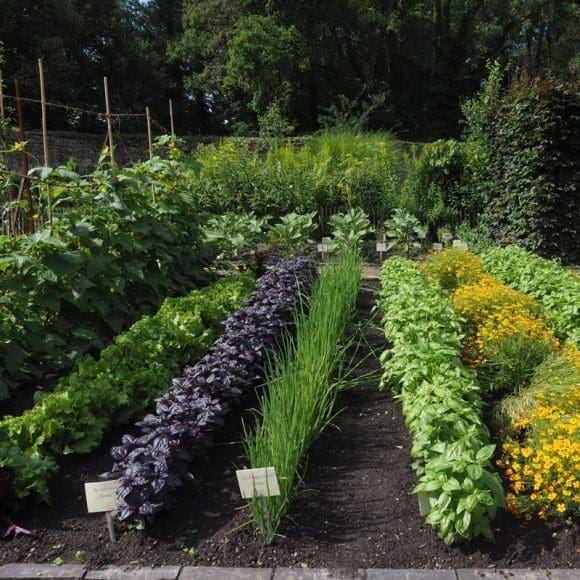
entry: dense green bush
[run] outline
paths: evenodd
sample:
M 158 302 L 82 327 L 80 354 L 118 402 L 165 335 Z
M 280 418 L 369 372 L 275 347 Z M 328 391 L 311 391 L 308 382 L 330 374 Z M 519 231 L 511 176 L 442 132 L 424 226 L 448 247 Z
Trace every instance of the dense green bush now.
M 489 67 L 489 78 L 478 95 L 463 105 L 466 128 L 465 132 L 471 190 L 485 205 L 484 220 L 496 240 L 501 244 L 516 243 L 542 255 L 577 262 L 579 258 L 577 241 L 580 225 L 580 198 L 577 193 L 580 182 L 580 142 L 577 137 L 580 130 L 580 97 L 577 84 L 565 84 L 557 81 L 532 78 L 529 71 L 525 71 L 506 88 L 502 88 L 502 71 L 496 62 Z
M 323 232 L 331 214 L 361 206 L 375 225 L 384 221 L 399 204 L 400 188 L 404 172 L 400 144 L 388 134 L 331 133 L 310 139 L 298 148 L 291 140 L 274 146 L 259 154 L 242 142 L 227 140 L 220 144 L 199 148 L 197 159 L 201 166 L 198 179 L 193 183 L 193 188 L 203 208 L 215 213 L 253 211 L 259 216 L 268 215 L 278 217 L 291 212 L 304 213 L 316 211 Z
M 166 296 L 181 295 L 208 280 L 203 268 L 205 252 L 198 230 L 200 220 L 198 206 L 187 191 L 194 171 L 182 161 L 157 159 L 114 172 L 104 165 L 87 177 L 60 170 L 49 175 L 53 198 L 53 225 L 35 234 L 14 238 L 0 237 L 0 397 L 8 395 L 8 386 L 25 377 L 38 376 L 52 369 L 64 369 L 87 350 L 102 348 L 108 340 L 142 315 L 155 310 Z M 46 189 L 42 185 L 34 194 L 42 197 Z

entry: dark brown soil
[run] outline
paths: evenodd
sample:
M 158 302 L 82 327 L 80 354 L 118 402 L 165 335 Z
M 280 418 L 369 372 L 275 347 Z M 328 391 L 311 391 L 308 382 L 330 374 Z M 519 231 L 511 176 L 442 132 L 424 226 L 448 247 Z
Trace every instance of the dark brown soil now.
M 504 513 L 495 522 L 496 543 L 477 541 L 466 547 L 446 547 L 419 514 L 417 498 L 410 493 L 417 480 L 409 466 L 410 440 L 398 405 L 389 392 L 378 392 L 376 376 L 357 388 L 339 394 L 338 408 L 343 410 L 315 444 L 310 453 L 304 485 L 274 543 L 266 547 L 251 525 L 235 530 L 250 518 L 237 490 L 234 466 L 244 466 L 242 445 L 227 443 L 239 438 L 240 415 L 233 419 L 206 462 L 200 461 L 194 469 L 198 480 L 180 491 L 173 509 L 163 514 L 145 531 L 130 530 L 117 524 L 118 543 L 109 544 L 104 514 L 87 515 L 82 483 L 98 480 L 98 474 L 111 468 L 108 448 L 119 441 L 121 433 L 112 434 L 101 449 L 87 457 L 64 457 L 58 479 L 53 480 L 53 506 L 24 506 L 16 521 L 37 531 L 36 536 L 0 541 L 0 564 L 11 562 L 79 562 L 95 567 L 107 564 L 184 564 L 234 566 L 304 566 L 354 569 L 359 567 L 414 568 L 480 567 L 537 568 L 579 567 L 580 559 L 577 545 L 578 525 L 559 520 L 550 523 L 518 521 Z M 361 350 L 381 352 L 386 346 L 380 331 L 368 323 L 373 291 L 367 287 L 361 293 L 357 320 L 368 342 Z M 356 372 L 360 374 L 380 370 L 375 356 L 368 358 Z

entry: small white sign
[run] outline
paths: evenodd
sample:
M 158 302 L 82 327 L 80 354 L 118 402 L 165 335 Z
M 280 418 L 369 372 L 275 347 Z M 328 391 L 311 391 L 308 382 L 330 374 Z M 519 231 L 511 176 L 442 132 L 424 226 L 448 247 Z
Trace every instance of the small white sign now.
M 280 496 L 280 489 L 274 466 L 266 468 L 259 468 L 253 469 L 237 470 L 236 474 L 242 498 Z
M 377 242 L 376 245 L 376 251 L 379 252 L 385 252 L 387 251 L 386 244 L 385 242 Z
M 332 240 L 331 237 L 323 237 L 322 239 L 322 243 L 325 244 L 330 244 Z
M 428 515 L 430 511 L 430 503 L 429 498 L 427 494 L 423 492 L 418 492 L 417 497 L 418 495 L 419 507 L 420 515 L 424 517 Z
M 256 247 L 256 251 L 259 253 L 263 253 L 267 251 L 268 249 L 268 245 L 264 243 L 258 243 Z
M 331 249 L 331 248 L 330 244 L 324 243 L 320 244 L 318 244 L 318 252 L 325 253 L 329 252 Z
M 88 513 L 103 512 L 110 512 L 115 508 L 118 502 L 116 496 L 116 492 L 119 486 L 119 482 L 116 480 L 111 481 L 84 483 Z
M 436 251 L 442 251 L 443 249 L 443 244 L 441 243 L 433 243 L 432 248 Z
M 457 248 L 461 248 L 463 244 L 460 239 L 455 239 L 457 240 L 453 240 L 452 245 L 453 247 Z
M 422 231 L 419 231 L 417 234 L 418 239 L 422 240 L 426 239 L 426 232 Z
M 453 234 L 447 232 L 442 234 L 442 239 L 444 242 L 447 241 L 451 241 L 453 238 Z

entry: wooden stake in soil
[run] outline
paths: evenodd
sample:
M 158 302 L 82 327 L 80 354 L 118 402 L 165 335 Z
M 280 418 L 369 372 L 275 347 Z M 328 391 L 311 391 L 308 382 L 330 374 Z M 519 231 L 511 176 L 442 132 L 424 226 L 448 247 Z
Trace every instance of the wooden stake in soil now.
M 153 150 L 152 127 L 152 120 L 149 107 L 146 107 L 147 130 L 148 134 L 149 159 L 152 160 L 153 158 Z
M 3 120 L 5 116 L 4 101 L 3 81 L 3 77 L 1 69 L 0 71 L 0 120 Z
M 24 195 L 27 201 L 28 210 L 27 229 L 29 233 L 34 233 L 35 229 L 34 218 L 33 203 L 29 185 L 29 179 L 22 176 L 17 200 L 19 203 Z M 24 122 L 24 116 L 22 106 L 22 99 L 20 87 L 18 80 L 15 80 L 15 88 L 16 104 L 19 129 L 19 139 L 21 143 L 26 143 L 26 134 Z M 28 157 L 26 152 L 23 148 L 22 155 L 23 176 L 27 176 L 29 169 Z M 15 214 L 15 223 L 18 215 L 18 205 Z
M 41 97 L 42 126 L 43 140 L 44 166 L 45 168 L 49 167 L 49 152 L 48 145 L 47 122 L 46 104 L 45 81 L 44 75 L 43 60 L 39 58 L 38 61 L 40 85 Z M 50 186 L 47 181 L 47 212 L 49 225 L 52 226 L 52 210 L 51 212 L 52 204 Z
M 105 96 L 106 114 L 107 122 L 108 138 L 110 153 L 111 165 L 113 169 L 115 167 L 114 154 L 114 149 L 113 134 L 109 95 L 108 78 L 104 76 L 104 90 Z
M 169 106 L 170 122 L 171 134 L 173 138 L 175 135 L 174 121 L 173 106 L 172 100 L 170 97 L 169 102 Z

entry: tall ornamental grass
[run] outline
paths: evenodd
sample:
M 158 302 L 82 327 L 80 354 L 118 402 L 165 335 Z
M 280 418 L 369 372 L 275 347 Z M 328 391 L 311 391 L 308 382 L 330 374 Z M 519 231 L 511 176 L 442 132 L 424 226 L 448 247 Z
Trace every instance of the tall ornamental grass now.
M 275 467 L 279 480 L 281 496 L 265 498 L 254 498 L 248 502 L 254 519 L 267 543 L 271 542 L 301 481 L 301 462 L 310 445 L 333 417 L 338 382 L 332 373 L 340 367 L 346 346 L 340 344 L 353 311 L 360 283 L 362 266 L 360 255 L 356 250 L 345 250 L 337 263 L 326 265 L 310 298 L 307 313 L 304 309 L 295 316 L 296 330 L 294 337 L 287 335 L 278 353 L 272 356 L 266 376 L 266 390 L 260 401 L 260 409 L 256 413 L 256 425 L 253 431 L 246 430 L 244 444 L 251 468 Z

